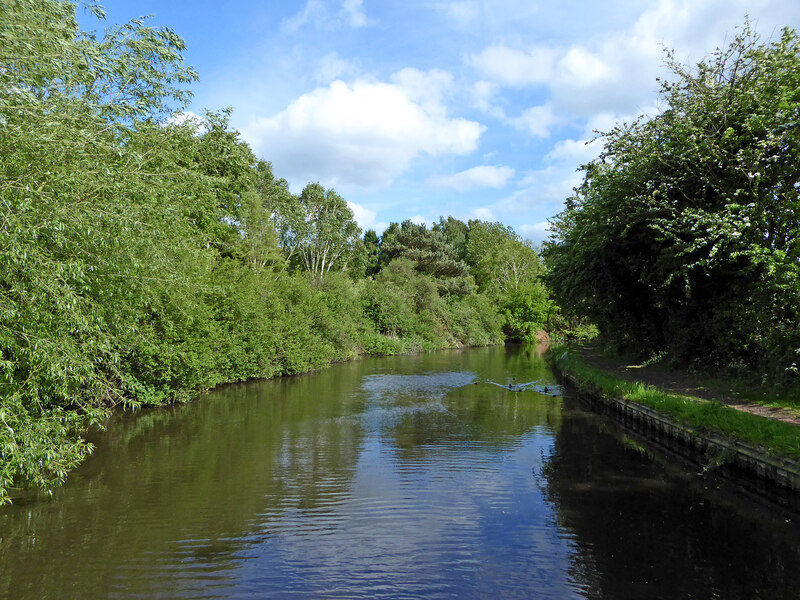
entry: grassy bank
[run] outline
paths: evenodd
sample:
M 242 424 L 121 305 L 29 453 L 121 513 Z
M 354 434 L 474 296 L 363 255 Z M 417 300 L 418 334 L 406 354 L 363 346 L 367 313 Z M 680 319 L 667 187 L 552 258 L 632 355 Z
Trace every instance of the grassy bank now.
M 597 391 L 607 396 L 641 404 L 658 411 L 684 424 L 704 432 L 714 433 L 763 448 L 770 454 L 800 458 L 800 428 L 792 424 L 741 411 L 717 402 L 694 397 L 672 394 L 640 382 L 627 382 L 607 372 L 590 366 L 576 353 L 565 346 L 552 348 L 551 356 L 554 366 L 562 372 L 571 375 L 579 381 L 582 391 Z

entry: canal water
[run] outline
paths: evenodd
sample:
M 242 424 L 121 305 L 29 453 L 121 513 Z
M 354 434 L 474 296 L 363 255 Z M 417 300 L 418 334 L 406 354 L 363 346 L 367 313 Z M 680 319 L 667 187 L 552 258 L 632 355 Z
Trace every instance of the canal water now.
M 605 417 L 585 411 L 575 398 L 558 396 L 552 374 L 533 348 L 511 347 L 444 352 L 350 362 L 314 374 L 225 387 L 192 403 L 118 418 L 97 440 L 97 452 L 50 498 L 33 499 L 0 509 L 0 597 L 12 599 L 175 598 L 338 598 L 739 599 L 800 598 L 800 518 L 748 497 L 737 488 L 696 473 L 699 469 L 670 461 L 627 435 Z

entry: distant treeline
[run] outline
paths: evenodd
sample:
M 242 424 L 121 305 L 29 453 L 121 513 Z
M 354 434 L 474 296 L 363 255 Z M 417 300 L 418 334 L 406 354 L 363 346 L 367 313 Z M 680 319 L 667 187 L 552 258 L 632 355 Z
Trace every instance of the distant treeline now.
M 407 222 L 391 225 L 381 237 L 371 230 L 362 235 L 347 204 L 337 193 L 313 182 L 296 196 L 228 125 L 228 112 L 208 113 L 201 119 L 182 119 L 195 73 L 182 64 L 183 41 L 168 29 L 151 28 L 139 20 L 108 30 L 102 39 L 79 31 L 72 2 L 53 0 L 13 0 L 3 3 L 0 18 L 0 218 L 0 505 L 15 485 L 51 486 L 82 460 L 91 448 L 81 437 L 89 427 L 103 422 L 113 407 L 165 403 L 186 399 L 220 383 L 306 371 L 361 354 L 383 354 L 530 339 L 548 318 L 557 314 L 540 279 L 544 269 L 533 247 L 502 224 L 444 218 L 431 227 Z M 92 1 L 86 7 L 101 12 Z

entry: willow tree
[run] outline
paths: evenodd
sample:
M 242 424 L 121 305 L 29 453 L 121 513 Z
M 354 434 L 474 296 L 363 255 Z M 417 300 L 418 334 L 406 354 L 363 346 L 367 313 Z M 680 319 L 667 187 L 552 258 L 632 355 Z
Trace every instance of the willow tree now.
M 549 281 L 561 305 L 591 317 L 608 340 L 646 354 L 663 351 L 678 360 L 757 366 L 778 379 L 795 372 L 800 346 L 800 158 L 800 44 L 797 33 L 786 28 L 779 39 L 762 44 L 747 25 L 728 47 L 717 52 L 691 69 L 668 58 L 675 80 L 661 84 L 664 108 L 656 117 L 621 125 L 603 136 L 605 145 L 600 157 L 584 167 L 584 181 L 553 224 L 556 239 L 548 245 Z
M 14 482 L 23 481 L 45 484 L 64 475 L 91 448 L 77 437 L 86 424 L 101 421 L 112 404 L 122 401 L 120 382 L 126 377 L 113 330 L 123 327 L 119 314 L 126 314 L 136 294 L 130 291 L 146 281 L 163 262 L 159 259 L 152 226 L 167 209 L 155 189 L 161 187 L 150 169 L 156 149 L 142 146 L 136 151 L 136 138 L 161 139 L 158 125 L 189 99 L 184 86 L 196 77 L 182 62 L 183 41 L 170 30 L 147 27 L 141 20 L 108 30 L 102 40 L 78 30 L 73 3 L 54 0 L 13 0 L 2 3 L 0 28 L 0 294 L 0 503 L 6 498 L 5 489 Z M 94 2 L 86 3 L 100 17 L 103 13 Z M 120 202 L 123 190 L 130 201 Z

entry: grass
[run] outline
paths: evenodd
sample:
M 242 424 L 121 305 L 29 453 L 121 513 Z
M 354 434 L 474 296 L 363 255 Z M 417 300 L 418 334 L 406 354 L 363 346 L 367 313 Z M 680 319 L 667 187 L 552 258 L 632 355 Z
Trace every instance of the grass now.
M 585 363 L 578 354 L 563 346 L 551 349 L 552 362 L 559 370 L 576 378 L 584 390 L 599 391 L 605 396 L 622 399 L 647 406 L 680 422 L 702 431 L 716 433 L 732 440 L 739 440 L 764 449 L 770 454 L 800 459 L 800 428 L 792 424 L 741 411 L 719 403 L 694 397 L 671 394 L 642 383 L 625 381 Z

